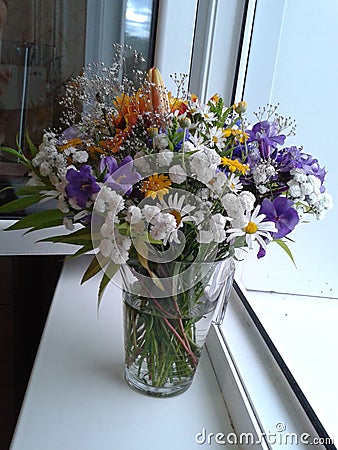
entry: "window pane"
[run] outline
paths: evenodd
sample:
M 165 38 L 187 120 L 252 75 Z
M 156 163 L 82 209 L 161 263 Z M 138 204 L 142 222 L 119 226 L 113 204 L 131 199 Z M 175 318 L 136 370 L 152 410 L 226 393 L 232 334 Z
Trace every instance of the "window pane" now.
M 143 54 L 149 66 L 152 62 L 154 28 L 157 0 L 119 0 L 112 2 L 106 2 L 102 0 L 25 0 L 11 0 L 7 6 L 7 0 L 0 0 L 0 26 L 2 27 L 0 53 L 0 146 L 16 148 L 16 140 L 26 149 L 25 134 L 27 130 L 34 144 L 38 145 L 44 129 L 63 126 L 60 120 L 62 111 L 59 102 L 65 85 L 72 77 L 77 76 L 85 65 L 91 62 L 104 62 L 109 66 L 113 52 L 113 43 L 124 43 L 132 46 Z M 2 151 L 0 155 L 0 187 L 13 186 L 23 183 L 24 168 L 16 163 L 16 158 Z M 0 194 L 0 203 L 4 203 L 13 198 L 13 191 L 5 191 Z

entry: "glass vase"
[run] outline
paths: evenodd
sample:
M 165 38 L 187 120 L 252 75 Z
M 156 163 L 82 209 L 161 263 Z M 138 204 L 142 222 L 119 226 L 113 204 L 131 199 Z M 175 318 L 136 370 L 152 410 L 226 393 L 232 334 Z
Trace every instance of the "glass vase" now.
M 166 276 L 160 278 L 154 274 L 151 278 L 142 276 L 142 268 L 137 263 L 123 268 L 122 273 L 123 282 L 125 366 L 125 379 L 130 386 L 138 391 L 151 396 L 166 397 L 177 395 L 188 389 L 194 378 L 212 320 L 219 322 L 224 314 L 233 281 L 235 266 L 232 257 L 211 263 L 200 263 L 193 265 L 181 265 L 168 268 L 168 263 L 161 268 L 161 264 L 157 265 L 157 272 L 163 274 L 163 268 L 167 271 Z

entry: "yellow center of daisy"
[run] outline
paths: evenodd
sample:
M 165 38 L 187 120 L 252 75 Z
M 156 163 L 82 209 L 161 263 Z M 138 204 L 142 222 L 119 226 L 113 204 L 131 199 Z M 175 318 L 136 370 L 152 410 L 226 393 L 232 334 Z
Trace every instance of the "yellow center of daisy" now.
M 173 215 L 176 221 L 177 226 L 179 226 L 181 222 L 182 218 L 181 214 L 176 210 L 171 210 L 170 213 L 171 214 Z
M 157 196 L 162 202 L 163 196 L 169 192 L 169 188 L 171 187 L 172 183 L 168 176 L 161 174 L 159 175 L 155 173 L 155 174 L 149 177 L 141 183 L 141 190 L 145 195 L 145 197 L 150 197 L 154 200 Z
M 258 227 L 255 222 L 250 221 L 249 222 L 244 229 L 245 232 L 249 234 L 253 234 L 257 232 L 258 228 Z

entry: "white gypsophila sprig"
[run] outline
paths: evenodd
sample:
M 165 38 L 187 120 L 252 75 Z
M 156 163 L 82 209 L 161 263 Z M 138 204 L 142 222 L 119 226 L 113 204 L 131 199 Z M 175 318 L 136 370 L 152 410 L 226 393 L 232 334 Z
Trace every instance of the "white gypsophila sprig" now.
M 251 172 L 258 191 L 262 194 L 266 193 L 270 189 L 268 189 L 267 185 L 270 181 L 272 177 L 276 176 L 276 170 L 272 163 L 269 161 L 264 161 L 260 163 L 251 171 Z
M 177 164 L 175 165 L 170 167 L 169 170 L 169 177 L 172 182 L 176 184 L 181 184 L 185 182 L 187 178 L 187 175 L 185 170 L 181 165 Z
M 124 263 L 128 260 L 129 256 L 129 251 L 131 244 L 131 240 L 128 236 L 121 235 L 115 228 L 114 233 L 111 237 L 102 239 L 99 245 L 99 250 L 104 257 L 110 258 L 112 262 L 119 265 Z
M 217 213 L 209 217 L 207 221 L 201 222 L 198 227 L 197 241 L 204 244 L 208 244 L 212 242 L 221 243 L 225 241 L 226 237 L 226 232 L 225 228 L 227 221 L 231 219 L 219 213 Z
M 152 218 L 151 222 L 150 235 L 156 240 L 161 240 L 165 246 L 172 235 L 176 230 L 176 219 L 172 214 L 168 213 L 161 213 L 163 212 L 157 214 Z
M 292 178 L 288 183 L 289 191 L 289 195 L 296 203 L 299 202 L 302 204 L 298 207 L 299 214 L 303 217 L 303 212 L 312 211 L 317 219 L 321 219 L 325 216 L 326 212 L 333 208 L 332 195 L 325 192 L 321 192 L 321 186 L 322 188 L 321 180 L 312 174 L 306 174 L 304 170 L 299 168 L 295 168 L 290 171 Z M 304 203 L 308 204 L 308 208 L 304 208 Z
M 189 160 L 190 166 L 193 174 L 203 183 L 207 183 L 216 175 L 218 167 L 221 161 L 219 154 L 213 149 L 205 148 L 202 150 L 200 150 L 190 155 Z
M 168 151 L 167 149 L 161 149 L 156 155 L 156 161 L 161 167 L 165 167 L 169 166 L 172 162 L 174 156 L 172 151 Z
M 245 223 L 244 222 L 244 216 L 245 210 L 240 200 L 238 195 L 234 193 L 226 193 L 221 199 L 222 204 L 226 211 L 227 215 L 233 219 L 235 219 L 236 226 L 240 226 Z
M 122 196 L 118 194 L 108 186 L 102 184 L 100 191 L 92 196 L 95 202 L 94 206 L 95 210 L 100 213 L 104 213 L 106 211 L 113 211 L 116 215 L 123 210 L 124 206 L 124 200 Z
M 244 211 L 251 211 L 254 207 L 255 201 L 256 203 L 256 198 L 254 194 L 252 192 L 248 191 L 241 191 L 238 196 L 239 201 Z
M 225 174 L 225 173 L 220 171 L 215 174 L 206 184 L 210 189 L 211 191 L 211 195 L 213 198 L 217 198 L 224 193 L 227 187 L 228 180 L 226 175 Z
M 142 219 L 142 210 L 138 207 L 134 205 L 130 205 L 132 206 L 129 206 L 125 218 L 127 222 L 131 224 L 135 224 L 141 221 Z

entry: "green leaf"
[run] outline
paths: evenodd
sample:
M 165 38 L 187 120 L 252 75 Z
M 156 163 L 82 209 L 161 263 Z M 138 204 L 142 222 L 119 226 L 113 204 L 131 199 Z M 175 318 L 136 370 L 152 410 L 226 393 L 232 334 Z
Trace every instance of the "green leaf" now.
M 44 228 L 47 228 L 63 224 L 63 218 L 67 215 L 63 213 L 58 209 L 52 209 L 50 210 L 38 211 L 27 216 L 19 220 L 4 230 L 8 231 L 17 230 L 29 228 L 34 228 L 31 231 Z
M 296 264 L 291 251 L 286 242 L 281 239 L 275 239 L 271 242 L 274 242 L 281 246 L 281 247 L 287 254 L 290 258 L 296 268 L 297 268 Z
M 26 141 L 28 145 L 32 158 L 34 158 L 38 152 L 38 150 L 34 143 L 32 141 L 27 130 L 26 135 Z
M 71 254 L 72 258 L 75 258 L 85 253 L 90 252 L 93 248 L 91 243 L 86 243 L 88 244 L 85 244 L 72 255 Z
M 30 206 L 39 202 L 41 198 L 41 194 L 34 194 L 17 199 L 0 206 L 0 212 L 12 212 L 22 210 Z
M 24 155 L 19 151 L 12 148 L 6 147 L 0 147 L 0 150 L 13 155 L 15 156 L 23 163 L 27 166 L 30 167 L 30 163 Z
M 17 189 L 16 190 L 16 194 L 19 196 L 32 195 L 38 193 L 39 193 L 42 191 L 46 192 L 48 189 L 44 185 L 42 186 L 23 186 Z
M 87 230 L 85 227 L 86 233 L 87 234 L 77 234 L 77 232 L 72 233 L 64 235 L 58 235 L 49 237 L 42 239 L 37 242 L 46 242 L 63 243 L 75 245 L 87 245 L 92 242 L 92 237 L 90 233 L 89 234 Z
M 84 274 L 81 280 L 81 284 L 85 283 L 88 280 L 94 276 L 102 270 L 108 263 L 110 259 L 109 257 L 103 257 L 100 253 L 97 255 L 95 255 Z
M 120 267 L 121 266 L 114 263 L 112 261 L 108 266 L 106 270 L 104 270 L 104 273 L 100 283 L 98 297 L 98 303 L 97 307 L 98 311 L 100 306 L 103 294 L 106 288 L 110 281 L 117 272 Z

